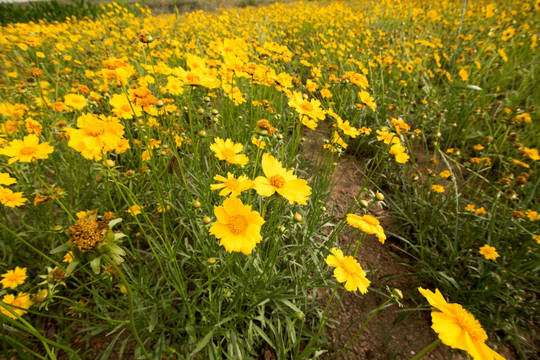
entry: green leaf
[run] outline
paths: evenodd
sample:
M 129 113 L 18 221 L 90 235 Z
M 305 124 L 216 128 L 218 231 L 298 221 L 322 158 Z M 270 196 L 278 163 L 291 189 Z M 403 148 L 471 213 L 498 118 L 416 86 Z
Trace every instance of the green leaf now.
M 214 330 L 216 328 L 214 328 L 200 341 L 190 355 L 190 357 L 191 357 L 200 351 L 209 343 L 213 336 Z

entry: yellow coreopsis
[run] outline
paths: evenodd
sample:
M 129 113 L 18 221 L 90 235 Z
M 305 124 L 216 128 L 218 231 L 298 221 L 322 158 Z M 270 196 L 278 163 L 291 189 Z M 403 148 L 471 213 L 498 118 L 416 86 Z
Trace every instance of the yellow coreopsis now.
M 17 296 L 10 294 L 4 296 L 1 301 L 6 305 L 10 307 L 13 312 L 20 316 L 24 315 L 27 311 L 26 310 L 32 305 L 32 301 L 30 299 L 30 294 L 26 293 L 19 293 Z M 2 306 L 0 306 L 0 312 L 13 319 L 18 318 Z
M 243 150 L 243 145 L 239 143 L 235 143 L 230 139 L 224 140 L 218 137 L 215 141 L 209 148 L 214 152 L 216 157 L 221 160 L 225 160 L 229 164 L 237 164 L 242 166 L 247 164 L 249 160 L 247 156 L 243 154 L 237 154 Z
M 356 259 L 351 256 L 344 256 L 342 250 L 333 248 L 332 250 L 332 255 L 328 255 L 325 261 L 329 267 L 335 267 L 334 272 L 334 276 L 339 283 L 345 283 L 345 289 L 348 291 L 354 291 L 358 290 L 363 294 L 367 293 L 370 282 L 366 277 L 366 274 Z
M 421 288 L 417 288 L 421 293 L 435 309 L 440 311 L 432 311 L 431 315 L 433 324 L 432 327 L 444 344 L 451 347 L 467 351 L 472 356 L 474 360 L 504 360 L 504 358 L 485 344 L 488 338 L 487 334 L 476 318 L 459 304 L 447 302 L 437 288 L 434 292 Z
M 368 234 L 372 234 L 376 235 L 379 240 L 383 245 L 386 239 L 386 236 L 383 229 L 378 220 L 374 217 L 370 215 L 359 216 L 355 214 L 347 214 L 347 223 L 351 226 L 359 229 L 364 232 Z
M 293 170 L 285 170 L 279 161 L 269 154 L 265 153 L 262 158 L 262 168 L 265 175 L 257 177 L 254 181 L 254 187 L 258 194 L 262 196 L 271 196 L 276 192 L 288 200 L 291 205 L 295 202 L 306 206 L 309 195 L 311 195 L 311 187 L 307 186 L 307 181 L 303 179 L 299 179 L 293 174 Z
M 237 180 L 232 173 L 227 173 L 227 178 L 220 175 L 216 175 L 213 179 L 222 182 L 217 184 L 211 184 L 210 186 L 211 190 L 215 190 L 222 189 L 219 194 L 221 196 L 236 196 L 246 190 L 253 188 L 253 181 L 247 178 L 249 177 L 241 175 Z
M 262 226 L 265 222 L 257 211 L 252 211 L 251 205 L 244 205 L 240 199 L 232 197 L 225 200 L 222 206 L 218 206 L 214 208 L 214 213 L 218 220 L 212 224 L 210 229 L 210 233 L 220 240 L 220 244 L 229 252 L 241 252 L 246 255 L 250 254 L 257 244 L 262 241 L 262 237 L 260 233 Z
M 82 156 L 88 159 L 100 160 L 103 154 L 116 148 L 121 140 L 124 133 L 124 127 L 119 123 L 117 119 L 111 118 L 107 118 L 103 116 L 99 118 L 93 114 L 87 113 L 77 118 L 77 123 L 78 129 L 67 129 L 70 139 L 68 145 L 81 153 Z
M 27 268 L 21 268 L 17 266 L 15 269 L 7 271 L 7 272 L 1 275 L 2 279 L 0 282 L 2 284 L 3 288 L 7 288 L 14 289 L 18 286 L 24 283 L 27 277 L 26 272 Z
M 39 137 L 33 133 L 24 137 L 23 140 L 16 139 L 9 142 L 8 146 L 0 150 L 0 155 L 5 155 L 10 157 L 7 164 L 11 164 L 16 161 L 25 162 L 32 162 L 39 159 L 47 159 L 49 154 L 53 152 L 54 148 L 47 142 L 39 143 Z

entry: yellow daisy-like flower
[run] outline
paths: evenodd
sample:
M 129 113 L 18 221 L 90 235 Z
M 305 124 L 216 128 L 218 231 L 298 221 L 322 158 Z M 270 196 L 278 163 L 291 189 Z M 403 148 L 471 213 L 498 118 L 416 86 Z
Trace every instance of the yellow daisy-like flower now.
M 15 269 L 8 271 L 0 276 L 3 278 L 0 282 L 4 288 L 15 289 L 18 285 L 22 285 L 27 277 L 26 272 L 27 268 L 21 268 L 17 266 Z
M 386 236 L 383 229 L 378 220 L 374 217 L 370 215 L 359 216 L 355 214 L 347 214 L 347 223 L 351 226 L 359 229 L 364 232 L 368 234 L 372 234 L 376 235 L 379 240 L 383 245 L 386 239 Z
M 7 188 L 0 187 L 0 203 L 7 207 L 15 207 L 22 206 L 27 200 L 27 198 L 24 198 L 22 192 L 14 192 L 10 189 L 5 189 Z
M 434 192 L 440 193 L 444 193 L 445 192 L 445 188 L 443 186 L 439 185 L 432 185 L 431 188 Z
M 66 253 L 62 261 L 62 262 L 71 263 L 73 261 L 74 257 L 73 251 L 70 251 Z
M 305 115 L 316 122 L 319 120 L 325 120 L 325 111 L 321 108 L 321 104 L 319 100 L 313 99 L 311 101 L 304 99 L 301 93 L 294 91 L 288 105 L 292 107 L 301 115 Z
M 438 175 L 442 178 L 449 178 L 451 174 L 450 171 L 446 170 L 443 171 Z
M 340 249 L 332 248 L 332 255 L 328 255 L 325 261 L 329 267 L 335 267 L 334 272 L 334 276 L 339 283 L 345 283 L 345 289 L 348 291 L 356 291 L 358 290 L 363 294 L 367 293 L 370 282 L 366 277 L 366 274 L 359 263 L 351 256 L 344 256 L 342 251 Z
M 211 184 L 210 186 L 211 190 L 215 190 L 222 189 L 219 194 L 221 196 L 227 196 L 230 194 L 234 197 L 239 195 L 243 191 L 253 188 L 253 182 L 246 176 L 240 176 L 237 180 L 234 175 L 228 172 L 226 178 L 220 175 L 215 175 L 214 180 L 222 182 L 218 184 Z
M 259 176 L 254 181 L 254 187 L 258 194 L 262 196 L 271 196 L 276 192 L 288 200 L 290 204 L 296 202 L 302 205 L 307 205 L 308 198 L 311 193 L 311 187 L 307 186 L 307 181 L 303 179 L 298 179 L 297 176 L 293 175 L 293 170 L 285 170 L 279 161 L 269 154 L 265 153 L 262 158 L 261 164 L 265 176 Z
M 243 204 L 241 200 L 233 197 L 224 200 L 223 206 L 214 207 L 214 213 L 218 220 L 212 224 L 210 228 L 210 234 L 215 236 L 220 242 L 227 252 L 241 252 L 246 255 L 250 254 L 257 244 L 262 241 L 262 237 L 260 233 L 262 226 L 265 222 L 257 211 L 252 211 L 251 206 Z
M 479 253 L 484 256 L 487 260 L 494 260 L 500 256 L 497 252 L 495 247 L 490 246 L 486 244 L 480 248 Z
M 243 145 L 239 143 L 235 143 L 230 139 L 224 140 L 218 137 L 215 141 L 209 148 L 214 152 L 216 157 L 220 160 L 225 160 L 229 164 L 235 164 L 243 166 L 247 164 L 249 160 L 247 156 L 243 154 L 237 154 L 243 150 Z
M 10 157 L 7 164 L 11 164 L 16 161 L 25 162 L 32 162 L 39 159 L 47 159 L 49 154 L 55 149 L 46 142 L 40 144 L 38 135 L 31 134 L 24 137 L 23 140 L 16 139 L 9 142 L 8 146 L 0 150 L 0 155 L 5 155 Z
M 360 91 L 359 93 L 360 101 L 372 109 L 372 111 L 375 111 L 376 107 L 376 104 L 373 97 L 366 91 Z
M 388 128 L 382 126 L 381 130 L 376 130 L 377 134 L 378 134 L 377 139 L 378 141 L 382 141 L 386 144 L 387 144 L 394 143 L 392 144 L 400 143 L 400 141 L 396 134 L 388 131 Z
M 123 125 L 119 123 L 118 119 L 103 117 L 99 118 L 93 114 L 87 113 L 77 118 L 77 125 L 78 129 L 67 129 L 70 138 L 68 144 L 71 147 L 80 152 L 82 156 L 88 159 L 100 160 L 103 154 L 116 148 L 122 138 L 124 131 Z
M 10 307 L 12 311 L 21 316 L 25 314 L 27 309 L 32 305 L 32 301 L 30 299 L 30 294 L 26 293 L 19 293 L 16 297 L 12 294 L 6 295 L 2 298 L 2 302 Z M 17 319 L 18 318 L 8 310 L 1 306 L 0 307 L 0 312 L 5 315 L 13 319 Z
M 440 311 L 432 311 L 431 315 L 433 324 L 432 327 L 444 344 L 451 347 L 467 351 L 472 356 L 474 360 L 504 360 L 504 358 L 485 344 L 488 337 L 485 331 L 476 318 L 459 304 L 447 302 L 437 288 L 434 292 L 422 288 L 418 288 L 422 295 L 427 299 L 430 305 Z
M 142 115 L 142 107 L 134 104 L 135 103 L 130 103 L 128 96 L 125 94 L 114 94 L 109 101 L 109 105 L 113 106 L 112 112 L 118 117 L 124 119 L 132 119 L 134 114 L 137 118 Z
M 73 109 L 78 110 L 82 110 L 87 106 L 87 102 L 85 97 L 81 95 L 73 94 L 68 94 L 64 96 L 64 104 Z
M 266 142 L 255 137 L 254 136 L 251 140 L 251 143 L 258 147 L 258 148 L 262 150 L 263 149 L 266 147 Z

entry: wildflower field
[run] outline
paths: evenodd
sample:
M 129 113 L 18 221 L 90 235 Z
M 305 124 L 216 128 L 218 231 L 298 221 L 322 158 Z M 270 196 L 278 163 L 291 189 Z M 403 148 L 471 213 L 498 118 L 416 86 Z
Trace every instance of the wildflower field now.
M 540 187 L 539 55 L 540 1 L 490 1 L 365 0 L 277 3 L 267 6 L 155 16 L 144 6 L 103 5 L 95 17 L 7 24 L 0 32 L 0 359 L 256 359 L 265 351 L 274 359 L 353 358 L 347 346 L 391 306 L 406 313 L 430 318 L 435 341 L 415 355 L 416 360 L 437 346 L 474 359 L 502 359 L 501 348 L 508 358 L 533 359 L 539 352 Z M 371 286 L 378 269 L 365 267 L 362 244 L 382 242 L 387 255 L 411 269 L 409 287 Z M 355 322 L 354 335 L 346 346 L 336 346 L 327 337 L 328 330 L 339 331 L 346 296 L 361 298 L 374 291 L 382 301 Z M 338 165 L 350 159 L 361 181 L 342 204 L 329 199 L 341 175 Z

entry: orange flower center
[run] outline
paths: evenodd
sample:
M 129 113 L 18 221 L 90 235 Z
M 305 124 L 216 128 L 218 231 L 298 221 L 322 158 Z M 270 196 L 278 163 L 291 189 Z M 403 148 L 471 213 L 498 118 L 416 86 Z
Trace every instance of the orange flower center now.
M 228 161 L 233 160 L 236 155 L 236 154 L 232 149 L 228 148 L 224 148 L 221 152 L 222 156 Z
M 448 304 L 458 324 L 463 330 L 467 332 L 474 341 L 485 342 L 488 337 L 481 325 L 478 321 L 471 313 L 466 310 L 459 304 Z
M 37 148 L 32 146 L 25 146 L 20 150 L 20 154 L 24 156 L 27 156 L 35 154 L 37 152 Z
M 225 182 L 226 187 L 230 190 L 237 190 L 239 186 L 239 182 L 237 179 L 233 178 L 229 179 Z
M 194 84 L 200 82 L 200 77 L 198 75 L 194 74 L 187 74 L 185 80 L 186 78 L 187 83 Z
M 305 102 L 301 104 L 300 107 L 302 109 L 306 112 L 312 112 L 314 109 L 311 103 L 307 102 Z
M 121 111 L 126 112 L 131 112 L 131 108 L 127 103 L 125 106 L 124 104 L 121 108 Z
M 238 235 L 244 233 L 248 226 L 248 222 L 244 215 L 235 215 L 231 217 L 229 221 L 228 226 L 230 230 L 233 234 Z
M 283 188 L 284 187 L 286 182 L 282 175 L 275 175 L 269 178 L 269 180 L 270 184 L 275 187 L 279 189 Z
M 98 123 L 96 123 L 92 125 L 94 126 L 85 129 L 86 132 L 89 136 L 96 137 L 100 136 L 104 134 L 105 130 L 103 125 Z

